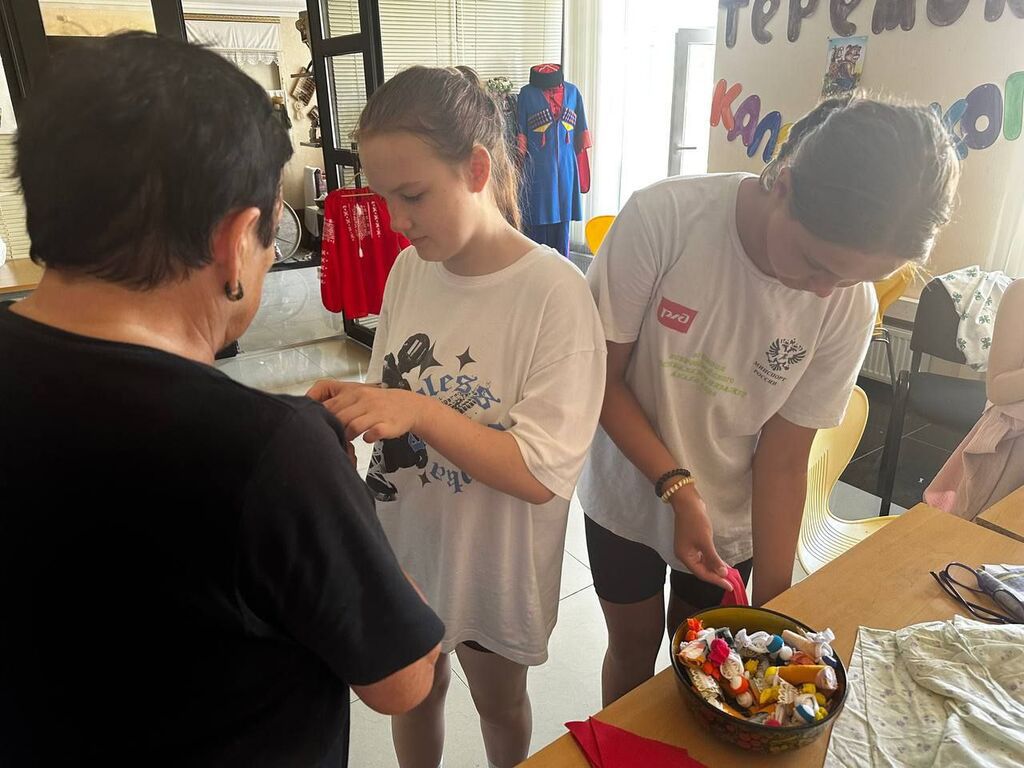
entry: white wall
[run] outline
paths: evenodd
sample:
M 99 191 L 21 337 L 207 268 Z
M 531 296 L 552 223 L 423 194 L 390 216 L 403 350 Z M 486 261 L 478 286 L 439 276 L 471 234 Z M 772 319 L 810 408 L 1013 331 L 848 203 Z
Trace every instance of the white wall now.
M 965 14 L 951 26 L 937 27 L 928 22 L 925 0 L 916 1 L 916 23 L 909 32 L 899 28 L 876 35 L 870 29 L 876 0 L 864 0 L 848 17 L 857 27 L 856 35 L 868 35 L 862 88 L 926 103 L 939 102 L 944 110 L 983 83 L 994 83 L 1003 92 L 1007 76 L 1024 68 L 1024 23 L 1007 8 L 999 21 L 984 21 L 984 0 L 970 0 Z M 778 13 L 766 26 L 774 39 L 766 44 L 757 43 L 751 32 L 752 7 L 740 9 L 736 47 L 730 49 L 725 46 L 725 10 L 720 11 L 715 78 L 744 86 L 732 108 L 736 108 L 751 93 L 761 97 L 761 115 L 779 109 L 785 122 L 795 121 L 819 100 L 825 66 L 827 39 L 838 35 L 832 29 L 828 0 L 821 0 L 815 13 L 805 19 L 797 42 L 787 40 L 787 19 L 790 0 L 782 0 Z M 985 150 L 971 150 L 965 161 L 960 191 L 961 203 L 955 220 L 940 239 L 928 268 L 935 274 L 987 260 L 994 243 L 1012 222 L 999 221 L 1004 194 L 1024 183 L 1024 136 L 1010 142 L 1001 134 L 994 144 Z M 758 170 L 762 167 L 761 152 L 749 159 L 740 138 L 728 143 L 724 127 L 712 128 L 710 167 L 711 171 Z

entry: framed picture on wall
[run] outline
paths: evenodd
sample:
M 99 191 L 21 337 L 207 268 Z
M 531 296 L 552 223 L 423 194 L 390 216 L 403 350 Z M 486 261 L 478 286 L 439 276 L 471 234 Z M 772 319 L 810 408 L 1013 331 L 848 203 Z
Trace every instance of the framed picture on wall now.
M 863 71 L 868 36 L 850 36 L 852 37 L 832 38 L 828 40 L 826 67 L 821 95 L 823 99 L 836 97 L 854 91 L 859 85 Z

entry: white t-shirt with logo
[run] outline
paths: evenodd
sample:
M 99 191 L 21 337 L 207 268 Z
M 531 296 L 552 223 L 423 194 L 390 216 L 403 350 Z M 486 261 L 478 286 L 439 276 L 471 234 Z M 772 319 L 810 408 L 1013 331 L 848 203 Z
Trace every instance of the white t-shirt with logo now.
M 580 271 L 551 248 L 539 246 L 508 267 L 490 275 L 470 277 L 454 275 L 441 264 L 424 262 L 411 247 L 400 254 L 388 279 L 367 379 L 433 396 L 477 422 L 512 434 L 529 469 L 556 497 L 546 504 L 536 506 L 482 484 L 413 434 L 376 444 L 366 481 L 377 498 L 378 515 L 401 564 L 420 586 L 447 628 L 441 649 L 448 653 L 460 642 L 473 641 L 520 664 L 535 665 L 547 660 L 547 641 L 556 620 L 569 501 L 596 428 L 604 392 L 606 345 L 594 302 Z
M 801 427 L 824 428 L 839 424 L 870 339 L 877 304 L 871 284 L 838 289 L 828 298 L 789 288 L 758 270 L 743 250 L 736 226 L 736 194 L 746 173 L 668 179 L 634 194 L 615 221 L 588 274 L 608 341 L 635 344 L 625 379 L 652 425 L 679 465 L 692 471 L 713 523 L 716 549 L 732 565 L 752 557 L 751 509 L 753 456 L 761 428 L 775 413 Z M 578 486 L 581 501 L 588 516 L 619 536 L 651 546 L 675 569 L 686 570 L 673 553 L 674 519 L 671 508 L 656 497 L 650 483 L 600 428 Z

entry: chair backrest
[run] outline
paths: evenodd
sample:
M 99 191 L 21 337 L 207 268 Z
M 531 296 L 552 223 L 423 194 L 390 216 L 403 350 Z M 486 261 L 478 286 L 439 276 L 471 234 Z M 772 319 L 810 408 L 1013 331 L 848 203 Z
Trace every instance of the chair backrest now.
M 890 306 L 903 295 L 914 277 L 916 269 L 915 265 L 911 263 L 906 263 L 899 270 L 883 280 L 874 283 L 873 286 L 875 290 L 878 302 L 878 310 L 876 318 L 876 327 L 881 327 L 885 313 Z
M 828 502 L 832 490 L 850 462 L 860 442 L 867 422 L 869 407 L 867 395 L 859 386 L 855 386 L 850 396 L 842 422 L 835 427 L 818 431 L 813 441 L 808 460 L 808 484 L 804 515 L 819 518 L 829 515 Z
M 611 215 L 601 215 L 591 218 L 587 223 L 585 229 L 585 237 L 592 254 L 596 255 L 613 222 L 615 217 Z
M 956 364 L 966 364 L 966 356 L 957 346 L 957 334 L 960 318 L 952 298 L 940 279 L 934 278 L 926 285 L 921 295 L 915 318 L 910 347 L 914 354 L 914 371 L 918 371 L 921 354 L 927 354 Z

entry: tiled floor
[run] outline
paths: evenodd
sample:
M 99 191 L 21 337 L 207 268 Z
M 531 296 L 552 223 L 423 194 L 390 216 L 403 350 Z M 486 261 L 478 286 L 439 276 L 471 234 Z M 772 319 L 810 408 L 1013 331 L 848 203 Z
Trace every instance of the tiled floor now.
M 943 426 L 929 424 L 911 413 L 905 421 L 893 494 L 893 502 L 903 508 L 908 508 L 922 501 L 923 491 L 964 436 Z M 853 460 L 842 476 L 842 481 L 872 494 L 876 492 L 882 453 L 891 407 L 891 390 L 887 385 L 862 379 L 858 383 L 865 389 L 870 401 L 868 422 L 864 435 Z
M 240 343 L 242 355 L 218 363 L 221 370 L 239 381 L 272 392 L 302 395 L 317 378 L 364 379 L 369 356 L 367 349 L 338 336 L 341 322 L 321 308 L 315 269 L 269 274 L 260 312 Z M 585 539 L 582 510 L 576 498 L 571 503 L 565 549 L 559 619 L 550 641 L 548 663 L 530 671 L 529 685 L 534 715 L 532 753 L 563 734 L 565 721 L 584 718 L 600 709 L 600 670 L 607 637 L 599 604 L 593 588 Z M 486 767 L 486 762 L 476 714 L 460 664 L 453 658 L 454 678 L 447 698 L 447 739 L 444 764 L 460 768 Z M 377 714 L 353 697 L 351 725 L 351 765 L 363 768 L 394 768 L 397 764 L 392 747 L 388 718 Z M 877 515 L 878 499 L 865 491 L 841 482 L 833 495 L 832 508 L 840 516 L 850 519 Z M 366 471 L 370 446 L 359 442 L 357 449 L 361 473 Z M 668 667 L 667 639 L 659 653 L 658 670 Z M 806 576 L 795 563 L 794 581 Z M 938 439 L 926 432 L 920 439 Z M 863 456 L 871 455 L 866 442 Z

